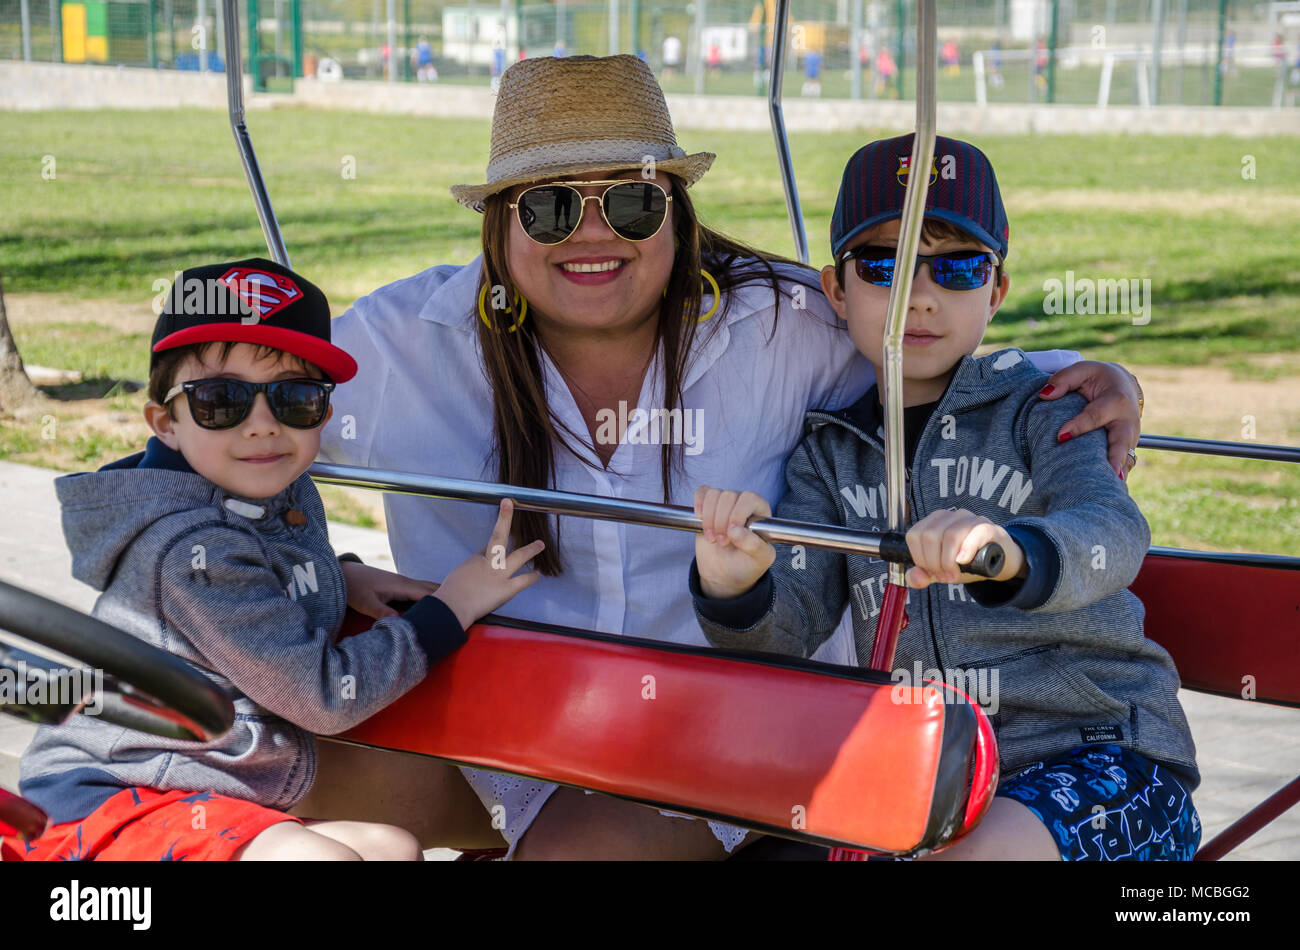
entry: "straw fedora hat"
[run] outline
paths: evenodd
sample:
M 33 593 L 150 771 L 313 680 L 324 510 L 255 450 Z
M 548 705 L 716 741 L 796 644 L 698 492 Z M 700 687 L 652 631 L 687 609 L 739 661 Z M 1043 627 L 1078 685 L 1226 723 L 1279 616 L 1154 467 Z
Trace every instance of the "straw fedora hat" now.
M 618 171 L 641 167 L 652 157 L 656 170 L 672 173 L 691 186 L 711 165 L 716 155 L 705 151 L 688 155 L 677 144 L 664 95 L 647 65 L 637 57 L 627 54 L 600 58 L 587 56 L 529 58 L 513 65 L 502 75 L 494 112 L 485 185 L 454 185 L 450 191 L 460 203 L 482 213 L 485 198 L 518 184 L 601 170 Z

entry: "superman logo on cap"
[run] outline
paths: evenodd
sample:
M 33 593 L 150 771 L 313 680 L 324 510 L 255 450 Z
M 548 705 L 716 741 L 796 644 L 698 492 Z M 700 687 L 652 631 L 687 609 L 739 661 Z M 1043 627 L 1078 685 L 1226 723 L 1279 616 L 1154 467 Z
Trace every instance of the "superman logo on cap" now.
M 269 318 L 303 297 L 303 293 L 290 277 L 248 267 L 235 267 L 218 279 L 243 300 L 264 320 Z
M 910 156 L 899 156 L 899 167 L 896 173 L 897 180 L 900 185 L 905 186 L 910 164 Z M 933 185 L 937 179 L 938 174 L 937 161 L 937 157 L 932 160 L 931 171 L 929 181 L 929 185 Z

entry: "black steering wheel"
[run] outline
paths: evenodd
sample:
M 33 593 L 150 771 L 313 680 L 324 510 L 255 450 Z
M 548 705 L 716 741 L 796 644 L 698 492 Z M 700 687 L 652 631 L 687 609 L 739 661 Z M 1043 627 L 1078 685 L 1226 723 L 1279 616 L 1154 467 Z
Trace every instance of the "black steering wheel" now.
M 182 660 L 100 620 L 19 587 L 0 581 L 0 674 L 24 684 L 23 697 L 0 694 L 0 712 L 41 723 L 59 724 L 92 703 L 100 707 L 94 714 L 105 721 L 163 737 L 208 742 L 224 736 L 234 724 L 234 708 L 229 698 L 213 683 Z M 80 671 L 3 642 L 5 631 L 84 663 Z

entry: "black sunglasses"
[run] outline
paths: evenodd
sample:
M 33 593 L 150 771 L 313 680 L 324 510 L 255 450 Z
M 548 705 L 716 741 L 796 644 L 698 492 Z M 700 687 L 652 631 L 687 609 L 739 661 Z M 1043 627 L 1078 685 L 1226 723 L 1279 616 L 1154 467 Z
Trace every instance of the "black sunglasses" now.
M 936 285 L 948 290 L 961 291 L 980 289 L 987 284 L 997 265 L 996 255 L 986 251 L 956 251 L 937 255 L 917 255 L 914 278 L 922 263 L 928 263 Z M 897 248 L 864 246 L 843 253 L 840 258 L 841 264 L 851 259 L 855 262 L 855 270 L 859 278 L 876 286 L 889 287 L 893 280 Z
M 164 405 L 181 392 L 186 394 L 191 415 L 199 427 L 215 430 L 229 429 L 239 424 L 247 417 L 258 393 L 266 393 L 271 410 L 276 419 L 286 426 L 309 430 L 321 424 L 328 408 L 330 394 L 336 384 L 329 381 L 305 378 L 256 383 L 232 378 L 216 377 L 184 382 L 173 387 L 163 400 Z
M 621 238 L 634 242 L 645 241 L 657 234 L 664 224 L 668 203 L 673 199 L 656 182 L 619 179 L 619 180 L 558 182 L 535 186 L 524 191 L 509 207 L 515 209 L 522 229 L 534 242 L 547 246 L 558 245 L 568 239 L 580 225 L 587 200 L 599 200 L 601 213 L 608 227 Z M 600 195 L 584 196 L 575 186 L 608 185 Z

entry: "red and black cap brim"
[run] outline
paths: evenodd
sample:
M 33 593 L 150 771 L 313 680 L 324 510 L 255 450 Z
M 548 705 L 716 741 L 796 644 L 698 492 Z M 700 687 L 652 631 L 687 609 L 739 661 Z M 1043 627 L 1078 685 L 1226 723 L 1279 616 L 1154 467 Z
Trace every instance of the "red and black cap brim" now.
M 317 366 L 335 383 L 346 383 L 356 375 L 358 367 L 354 358 L 342 349 L 315 335 L 260 323 L 221 322 L 201 324 L 173 332 L 160 340 L 151 348 L 154 353 L 173 348 L 207 342 L 238 342 L 270 346 L 295 355 Z

